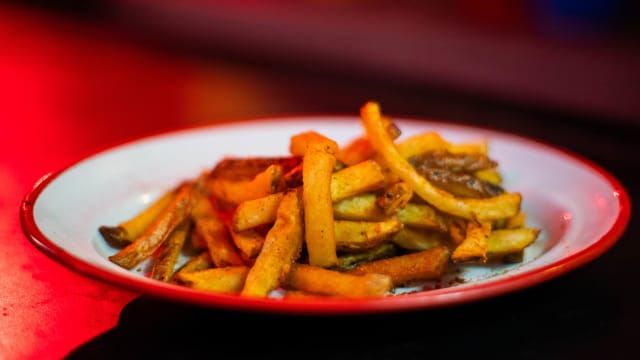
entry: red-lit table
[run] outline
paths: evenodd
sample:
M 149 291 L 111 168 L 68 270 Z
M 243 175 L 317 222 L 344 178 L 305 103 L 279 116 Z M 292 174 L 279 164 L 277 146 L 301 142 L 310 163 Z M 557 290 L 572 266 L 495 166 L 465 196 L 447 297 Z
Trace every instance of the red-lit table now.
M 637 286 L 640 229 L 635 214 L 618 244 L 597 260 L 559 279 L 515 294 L 464 306 L 426 312 L 351 318 L 311 318 L 245 314 L 167 303 L 89 279 L 71 271 L 41 253 L 24 237 L 17 212 L 23 197 L 40 177 L 108 146 L 145 135 L 218 120 L 295 113 L 355 113 L 364 100 L 377 98 L 389 113 L 442 118 L 491 126 L 545 139 L 592 158 L 619 177 L 635 201 L 638 196 L 638 126 L 603 126 L 604 119 L 582 119 L 558 114 L 536 113 L 466 97 L 339 76 L 313 74 L 269 66 L 241 64 L 191 55 L 173 53 L 129 39 L 123 32 L 94 23 L 65 19 L 37 11 L 0 6 L 0 273 L 0 359 L 58 359 L 72 353 L 79 358 L 131 358 L 146 355 L 178 358 L 199 353 L 212 357 L 313 358 L 425 358 L 446 355 L 528 358 L 622 358 L 625 352 L 633 350 L 639 320 Z

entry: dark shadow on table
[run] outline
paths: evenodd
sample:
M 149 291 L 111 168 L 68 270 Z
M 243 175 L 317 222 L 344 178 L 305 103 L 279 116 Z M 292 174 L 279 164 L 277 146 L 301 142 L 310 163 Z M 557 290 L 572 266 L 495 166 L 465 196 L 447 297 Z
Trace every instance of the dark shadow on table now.
M 433 310 L 369 316 L 287 316 L 231 311 L 199 307 L 142 296 L 125 306 L 116 327 L 73 351 L 67 359 L 195 359 L 204 358 L 217 359 L 240 358 L 269 359 L 396 359 L 477 358 L 482 357 L 518 359 L 590 359 L 595 354 L 609 353 L 608 359 L 625 357 L 609 345 L 631 337 L 620 333 L 620 329 L 630 328 L 632 324 L 621 324 L 625 319 L 622 300 L 611 296 L 604 284 L 594 285 L 590 283 L 591 273 L 587 268 L 533 288 L 497 298 L 465 305 Z

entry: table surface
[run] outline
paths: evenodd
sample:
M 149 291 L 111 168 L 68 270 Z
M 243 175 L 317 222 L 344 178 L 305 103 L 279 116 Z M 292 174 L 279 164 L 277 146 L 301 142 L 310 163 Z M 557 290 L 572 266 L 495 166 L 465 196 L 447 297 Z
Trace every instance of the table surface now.
M 103 24 L 15 6 L 0 6 L 0 123 L 0 270 L 4 275 L 0 279 L 0 359 L 131 358 L 149 355 L 161 358 L 208 354 L 214 357 L 311 358 L 357 359 L 362 358 L 429 358 L 433 356 L 477 357 L 483 355 L 523 359 L 582 358 L 623 358 L 635 352 L 636 327 L 640 320 L 637 284 L 640 227 L 633 211 L 627 230 L 612 248 L 590 263 L 549 282 L 497 298 L 442 309 L 373 316 L 308 317 L 242 313 L 173 303 L 114 287 L 73 272 L 37 250 L 23 235 L 18 213 L 22 199 L 39 178 L 93 152 L 123 141 L 177 128 L 256 116 L 326 113 L 355 114 L 364 101 L 377 98 L 388 114 L 449 120 L 466 124 L 484 125 L 533 137 L 584 155 L 613 173 L 627 189 L 634 206 L 640 196 L 638 186 L 640 123 L 535 109 L 451 91 L 304 69 L 167 49 Z

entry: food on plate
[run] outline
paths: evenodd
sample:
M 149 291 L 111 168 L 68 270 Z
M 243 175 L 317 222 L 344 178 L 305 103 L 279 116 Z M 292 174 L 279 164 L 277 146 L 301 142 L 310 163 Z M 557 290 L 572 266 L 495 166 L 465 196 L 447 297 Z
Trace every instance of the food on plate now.
M 115 225 L 100 225 L 99 231 L 107 242 L 120 248 L 108 260 L 128 270 L 148 264 L 148 276 L 156 280 L 201 290 L 257 298 L 283 295 L 287 298 L 313 296 L 358 298 L 393 296 L 403 287 L 441 280 L 454 265 L 459 266 L 522 261 L 524 252 L 538 237 L 540 229 L 528 225 L 526 213 L 521 210 L 522 196 L 504 184 L 499 163 L 490 156 L 490 143 L 483 139 L 466 143 L 452 143 L 433 131 L 402 137 L 402 130 L 391 118 L 382 115 L 378 103 L 371 101 L 361 106 L 360 117 L 364 133 L 345 144 L 339 144 L 328 135 L 312 130 L 291 135 L 287 154 L 280 157 L 226 157 L 191 180 L 177 184 L 133 217 Z

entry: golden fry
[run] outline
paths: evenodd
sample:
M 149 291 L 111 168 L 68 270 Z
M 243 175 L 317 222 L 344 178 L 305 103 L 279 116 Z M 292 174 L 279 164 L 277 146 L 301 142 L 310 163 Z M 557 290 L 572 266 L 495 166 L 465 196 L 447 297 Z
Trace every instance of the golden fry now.
M 431 249 L 388 258 L 374 261 L 356 266 L 347 273 L 360 274 L 372 273 L 385 274 L 391 276 L 394 286 L 399 286 L 406 285 L 415 281 L 440 279 L 448 267 L 450 252 L 444 245 Z
M 133 217 L 115 226 L 100 226 L 99 231 L 105 240 L 116 245 L 125 245 L 132 242 L 144 232 L 153 222 L 169 205 L 175 197 L 176 193 L 174 188 L 161 196 Z
M 489 236 L 487 248 L 487 256 L 491 258 L 499 257 L 519 252 L 523 250 L 537 239 L 540 232 L 540 229 L 535 228 L 521 227 L 523 228 L 505 229 L 493 230 Z
M 427 250 L 439 246 L 446 245 L 449 239 L 448 235 L 438 231 L 416 228 L 406 226 L 392 237 L 391 242 L 404 249 L 412 251 L 418 251 Z
M 479 223 L 474 221 L 469 221 L 467 224 L 466 235 L 465 239 L 454 249 L 451 258 L 454 262 L 473 261 L 479 260 L 483 262 L 487 260 L 487 249 L 490 235 L 492 228 L 492 223 L 487 221 Z
M 341 251 L 359 251 L 372 248 L 389 239 L 395 234 L 403 228 L 403 224 L 395 217 L 391 217 L 385 220 L 376 222 L 364 221 L 355 221 L 337 220 L 334 222 L 335 228 L 336 248 Z
M 392 280 L 390 276 L 381 274 L 371 274 L 355 275 L 304 264 L 294 264 L 287 278 L 286 283 L 287 288 L 298 290 L 311 293 L 334 296 L 361 298 L 364 297 L 379 297 L 384 296 L 389 293 L 393 286 Z
M 408 203 L 405 207 L 397 212 L 397 216 L 404 225 L 420 228 L 435 230 L 443 232 L 448 232 L 448 225 L 446 219 L 441 215 L 431 206 L 427 204 L 422 204 Z
M 228 267 L 214 268 L 190 272 L 178 272 L 175 276 L 176 282 L 191 288 L 207 291 L 223 293 L 239 293 L 242 289 L 249 271 L 248 266 L 232 266 Z
M 483 199 L 470 199 L 458 198 L 434 186 L 427 180 L 416 172 L 414 168 L 408 162 L 398 151 L 393 142 L 386 132 L 381 118 L 379 105 L 374 102 L 368 102 L 361 108 L 361 118 L 369 140 L 378 153 L 384 158 L 386 166 L 390 168 L 393 173 L 403 180 L 411 184 L 414 192 L 427 202 L 444 212 L 467 219 L 490 220 L 498 219 L 515 215 L 520 209 L 521 195 L 517 193 L 504 193 L 494 197 Z
M 374 160 L 366 160 L 362 162 L 345 168 L 332 174 L 330 186 L 331 186 L 331 197 L 332 201 L 336 202 L 360 193 L 368 192 L 382 188 L 385 182 L 385 177 L 380 166 Z
M 243 288 L 241 292 L 243 296 L 263 297 L 268 296 L 270 292 L 281 286 L 285 280 L 293 264 L 298 258 L 302 249 L 304 228 L 303 208 L 298 189 L 292 189 L 285 194 L 279 206 L 275 223 L 267 234 L 261 251 L 248 274 Z
M 209 180 L 208 187 L 212 194 L 218 199 L 226 203 L 236 205 L 244 201 L 255 199 L 277 192 L 279 188 L 280 181 L 283 175 L 283 170 L 281 165 L 277 164 L 272 164 L 262 172 L 258 174 L 251 180 L 239 180 L 224 178 L 213 178 Z
M 388 217 L 380 206 L 377 205 L 377 195 L 373 193 L 362 193 L 334 203 L 333 206 L 334 217 L 336 220 L 369 221 L 379 221 Z
M 163 243 L 177 226 L 184 221 L 189 214 L 195 202 L 195 194 L 193 194 L 194 183 L 187 183 L 180 186 L 175 197 L 150 226 L 138 237 L 131 243 L 117 253 L 109 257 L 110 261 L 126 269 L 131 269 L 152 255 Z
M 232 223 L 233 230 L 237 231 L 241 231 L 254 228 L 260 225 L 264 225 L 274 223 L 276 216 L 277 208 L 284 195 L 283 191 L 274 194 L 270 194 L 266 196 L 255 199 L 243 201 L 238 205 L 233 214 Z
M 303 195 L 305 231 L 304 236 L 310 264 L 323 267 L 334 266 L 337 262 L 334 228 L 333 202 L 331 196 L 331 183 L 334 166 L 336 162 L 335 153 L 338 147 L 334 141 L 314 132 L 308 132 L 296 135 L 291 138 L 290 150 L 293 155 L 303 155 Z

